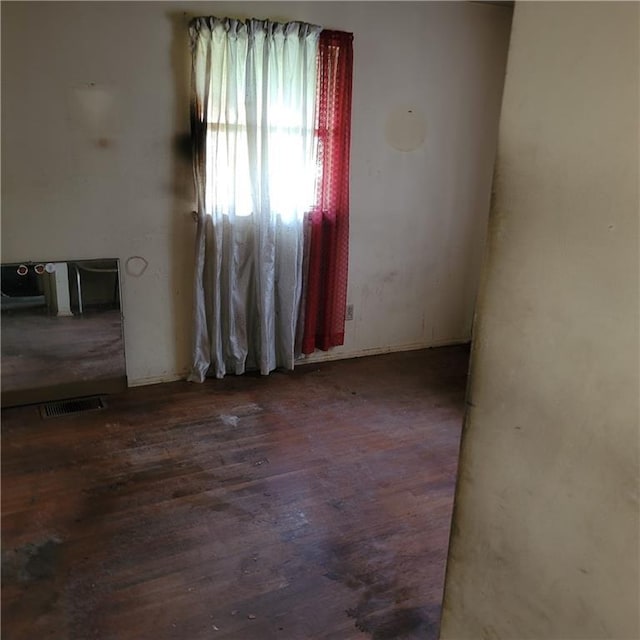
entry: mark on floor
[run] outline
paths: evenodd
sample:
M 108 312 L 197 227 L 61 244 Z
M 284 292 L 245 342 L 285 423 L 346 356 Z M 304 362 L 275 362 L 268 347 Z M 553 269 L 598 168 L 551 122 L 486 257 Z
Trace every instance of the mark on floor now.
M 30 545 L 29 556 L 25 566 L 25 574 L 28 579 L 33 579 L 54 578 L 56 567 L 59 557 L 60 545 L 60 541 L 54 539 L 50 539 L 40 545 Z
M 16 549 L 3 553 L 2 562 L 2 570 L 3 578 L 9 578 L 13 575 L 21 581 L 30 581 L 54 578 L 59 559 L 61 542 L 56 538 L 51 538 L 39 543 L 29 543 Z
M 359 617 L 357 610 L 352 617 L 356 617 L 356 627 L 363 632 L 371 634 L 372 640 L 399 640 L 403 638 L 433 638 L 434 625 L 429 618 L 424 608 L 416 607 L 395 610 L 385 614 L 367 617 Z
M 235 417 L 244 417 L 254 415 L 262 412 L 263 408 L 259 405 L 255 403 L 249 403 L 232 407 L 231 411 L 231 415 Z

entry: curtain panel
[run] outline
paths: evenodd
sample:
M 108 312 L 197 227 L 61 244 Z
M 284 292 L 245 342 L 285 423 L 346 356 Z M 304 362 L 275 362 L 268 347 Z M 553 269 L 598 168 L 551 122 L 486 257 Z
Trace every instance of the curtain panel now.
M 320 35 L 318 55 L 318 79 L 316 121 L 318 175 L 314 206 L 307 218 L 305 228 L 305 245 L 304 310 L 302 327 L 301 352 L 307 355 L 317 349 L 326 350 L 344 343 L 344 333 L 347 291 L 349 240 L 349 177 L 353 52 L 353 34 L 324 29 Z
M 245 21 L 205 17 L 190 21 L 192 57 L 191 123 L 198 220 L 195 275 L 193 364 L 189 379 L 202 382 L 207 375 L 239 374 L 250 368 L 266 374 L 278 367 L 294 368 L 295 340 L 300 308 L 303 268 L 304 216 L 313 201 L 316 166 L 314 162 L 318 39 L 321 27 L 298 22 L 284 23 L 256 20 Z

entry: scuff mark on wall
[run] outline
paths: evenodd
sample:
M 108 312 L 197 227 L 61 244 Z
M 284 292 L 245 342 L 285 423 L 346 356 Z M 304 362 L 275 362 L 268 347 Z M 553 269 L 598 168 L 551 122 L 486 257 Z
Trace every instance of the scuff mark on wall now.
M 133 277 L 140 277 L 146 270 L 148 266 L 148 261 L 144 257 L 140 256 L 131 256 L 126 260 L 125 265 L 125 270 L 127 274 Z

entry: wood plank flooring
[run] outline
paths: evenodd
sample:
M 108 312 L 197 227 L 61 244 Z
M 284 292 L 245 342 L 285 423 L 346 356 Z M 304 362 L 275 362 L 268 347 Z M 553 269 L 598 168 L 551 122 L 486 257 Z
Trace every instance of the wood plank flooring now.
M 437 639 L 469 352 L 464 345 L 298 367 L 295 372 L 211 380 L 201 385 L 180 382 L 133 389 L 109 398 L 107 410 L 43 420 L 34 406 L 6 409 L 2 416 L 2 640 L 63 639 L 75 640 L 326 639 Z

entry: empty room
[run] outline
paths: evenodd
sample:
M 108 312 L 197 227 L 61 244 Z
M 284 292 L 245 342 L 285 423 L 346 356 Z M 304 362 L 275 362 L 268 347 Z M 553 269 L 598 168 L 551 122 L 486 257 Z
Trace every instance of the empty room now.
M 638 32 L 638 3 L 388 2 L 150 2 L 2 2 L 2 293 L 0 300 L 2 363 L 2 637 L 8 640 L 226 639 L 539 639 L 638 638 Z

